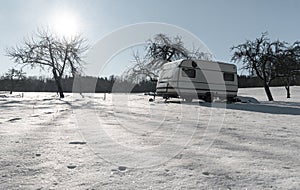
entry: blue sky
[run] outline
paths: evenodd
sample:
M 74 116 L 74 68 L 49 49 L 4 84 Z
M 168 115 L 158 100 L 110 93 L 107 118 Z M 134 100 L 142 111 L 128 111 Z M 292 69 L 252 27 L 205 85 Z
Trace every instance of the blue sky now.
M 14 63 L 5 56 L 5 48 L 13 46 L 20 43 L 24 37 L 28 36 L 39 27 L 53 24 L 60 20 L 60 15 L 66 12 L 76 19 L 77 30 L 81 32 L 88 40 L 89 44 L 92 45 L 109 33 L 121 27 L 132 24 L 146 22 L 159 22 L 166 23 L 178 26 L 187 30 L 194 34 L 206 44 L 217 60 L 229 62 L 232 55 L 229 47 L 242 43 L 247 39 L 253 39 L 259 36 L 263 32 L 268 31 L 270 38 L 284 40 L 288 42 L 293 42 L 300 39 L 300 1 L 298 0 L 230 0 L 25 0 L 0 0 L 0 22 L 1 26 L 0 35 L 0 74 L 2 74 L 15 65 Z M 40 75 L 39 71 L 31 72 L 27 73 Z M 123 58 L 127 56 L 122 55 Z

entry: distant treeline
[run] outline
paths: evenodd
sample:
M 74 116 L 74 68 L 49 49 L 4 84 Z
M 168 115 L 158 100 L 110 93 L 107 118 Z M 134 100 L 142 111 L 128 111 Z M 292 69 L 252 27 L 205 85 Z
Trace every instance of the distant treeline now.
M 143 81 L 138 84 L 118 79 L 113 76 L 108 77 L 110 78 L 106 78 L 86 77 L 76 78 L 76 86 L 73 90 L 74 77 L 67 77 L 62 79 L 62 83 L 64 92 L 73 92 L 74 90 L 78 92 L 91 92 L 102 93 L 107 92 L 105 93 L 116 92 L 131 92 L 135 93 L 142 92 L 154 92 L 156 87 L 156 82 L 148 81 Z M 57 92 L 57 87 L 54 79 L 44 78 L 38 77 L 40 78 L 34 77 L 27 77 L 20 80 L 11 80 L 7 78 L 0 78 L 0 91 L 10 91 L 12 88 L 12 91 L 27 92 Z M 88 82 L 91 81 L 91 83 Z
M 135 93 L 144 92 L 155 92 L 156 86 L 156 82 L 152 81 L 143 81 L 138 84 L 118 79 L 113 76 L 108 77 L 110 78 L 83 77 L 77 82 L 77 86 L 75 91 L 88 92 L 104 93 L 117 92 L 131 92 Z M 11 80 L 4 77 L 0 79 L 0 91 L 10 91 L 10 90 L 22 92 L 57 92 L 57 87 L 55 83 L 54 79 L 45 78 L 29 77 L 19 80 Z M 240 88 L 253 87 L 263 87 L 263 82 L 257 77 L 249 76 L 238 76 L 238 85 Z M 71 77 L 67 77 L 62 79 L 63 88 L 65 92 L 72 92 L 75 90 L 73 88 L 74 78 Z M 284 86 L 283 81 L 279 78 L 271 82 L 271 86 Z M 298 76 L 292 81 L 292 85 L 300 85 L 300 76 Z M 94 85 L 92 88 L 88 87 L 89 83 L 87 81 L 94 81 Z
M 256 87 L 263 87 L 263 81 L 257 77 L 251 76 L 240 75 L 239 77 L 238 75 L 238 84 L 239 88 Z M 284 86 L 285 84 L 281 77 L 279 77 L 270 82 L 272 83 L 269 85 L 271 86 Z M 300 86 L 300 75 L 296 76 L 295 77 L 291 82 L 291 86 L 296 85 Z

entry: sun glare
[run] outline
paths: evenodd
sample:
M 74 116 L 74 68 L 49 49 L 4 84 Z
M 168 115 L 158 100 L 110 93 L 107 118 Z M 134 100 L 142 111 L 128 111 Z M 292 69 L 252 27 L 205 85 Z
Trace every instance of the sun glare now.
M 70 37 L 74 36 L 79 33 L 79 23 L 80 25 L 79 19 L 74 13 L 63 11 L 65 12 L 58 12 L 51 16 L 49 26 L 50 24 L 50 27 L 57 35 L 65 37 Z

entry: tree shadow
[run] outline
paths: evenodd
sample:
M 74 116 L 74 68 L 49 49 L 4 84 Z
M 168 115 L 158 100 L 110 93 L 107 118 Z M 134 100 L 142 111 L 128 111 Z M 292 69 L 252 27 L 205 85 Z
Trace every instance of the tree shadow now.
M 268 102 L 254 103 L 243 103 L 239 102 L 230 104 L 228 104 L 224 102 L 218 102 L 210 103 L 199 100 L 191 102 L 187 102 L 180 100 L 173 100 L 171 101 L 167 101 L 166 103 L 180 104 L 191 105 L 199 105 L 204 107 L 219 108 L 234 110 L 235 110 L 264 113 L 274 114 L 293 115 L 300 115 L 300 102 L 288 102 L 280 101 Z M 249 96 L 245 98 L 249 99 Z
M 273 102 L 271 103 L 239 103 L 227 104 L 225 107 L 227 109 L 245 111 L 256 112 L 263 113 L 276 114 L 295 115 L 300 115 L 300 103 L 294 102 Z M 199 102 L 199 105 L 207 107 L 213 107 L 224 108 L 224 104 L 225 103 L 211 103 L 213 104 Z

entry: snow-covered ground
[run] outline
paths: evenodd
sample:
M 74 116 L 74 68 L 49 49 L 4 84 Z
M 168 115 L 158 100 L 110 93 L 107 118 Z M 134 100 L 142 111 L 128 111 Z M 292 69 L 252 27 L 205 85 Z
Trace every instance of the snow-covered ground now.
M 270 88 L 276 101 L 268 103 L 263 88 L 239 89 L 239 96 L 259 101 L 259 103 L 245 103 L 225 104 L 219 101 L 212 104 L 196 101 L 188 103 L 173 99 L 166 103 L 158 97 L 155 102 L 148 102 L 149 97 L 141 94 L 84 94 L 84 98 L 77 94 L 67 94 L 66 98 L 62 100 L 58 99 L 55 93 L 23 93 L 15 93 L 11 96 L 0 92 L 0 189 L 300 189 L 300 130 L 299 126 L 300 104 L 300 87 L 291 87 L 292 98 L 287 100 L 284 87 Z

